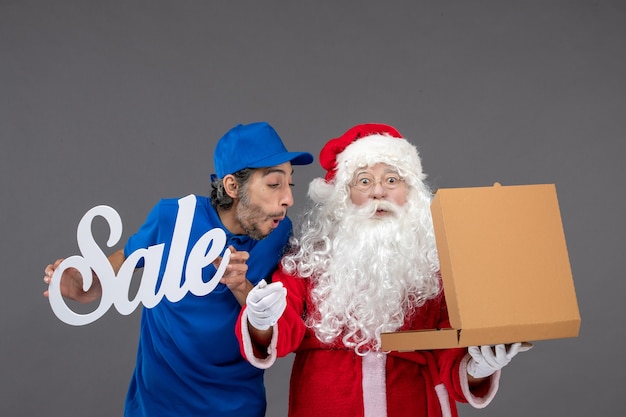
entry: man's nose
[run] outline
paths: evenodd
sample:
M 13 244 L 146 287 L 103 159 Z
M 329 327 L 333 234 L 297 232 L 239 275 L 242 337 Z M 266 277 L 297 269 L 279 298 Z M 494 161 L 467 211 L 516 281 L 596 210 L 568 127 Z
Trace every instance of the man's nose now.
M 285 207 L 289 207 L 293 206 L 294 202 L 293 194 L 292 191 L 291 187 L 287 187 L 286 191 L 284 192 L 282 197 L 281 200 L 281 205 Z

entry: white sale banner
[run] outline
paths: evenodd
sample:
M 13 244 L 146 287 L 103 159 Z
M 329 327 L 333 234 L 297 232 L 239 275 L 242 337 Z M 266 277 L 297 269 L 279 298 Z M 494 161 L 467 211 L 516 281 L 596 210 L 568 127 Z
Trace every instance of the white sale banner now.
M 165 296 L 171 302 L 178 302 L 189 292 L 197 296 L 203 296 L 213 291 L 220 281 L 230 258 L 230 250 L 226 248 L 219 267 L 213 277 L 205 283 L 202 278 L 202 269 L 211 264 L 219 257 L 226 244 L 226 235 L 222 229 L 216 228 L 209 230 L 196 241 L 185 262 L 191 228 L 196 205 L 196 196 L 190 195 L 179 200 L 179 208 L 173 233 L 171 247 L 162 280 L 157 290 L 158 277 L 164 250 L 164 243 L 135 251 L 127 257 L 116 275 L 105 254 L 95 241 L 92 232 L 92 221 L 99 216 L 104 218 L 110 229 L 107 246 L 112 247 L 118 243 L 122 233 L 122 222 L 120 216 L 113 208 L 103 205 L 94 207 L 83 216 L 77 228 L 77 241 L 81 254 L 66 258 L 53 273 L 49 287 L 49 301 L 53 311 L 59 319 L 68 324 L 78 326 L 91 323 L 101 317 L 113 304 L 120 314 L 127 315 L 133 312 L 140 303 L 149 308 L 155 307 Z M 76 268 L 83 277 L 83 288 L 86 292 L 93 284 L 93 274 L 97 275 L 102 287 L 102 294 L 98 307 L 89 313 L 79 314 L 70 309 L 61 294 L 60 283 L 63 272 L 68 268 Z M 133 274 L 140 259 L 144 260 L 143 271 L 137 292 L 132 300 L 129 299 L 129 291 Z M 185 280 L 181 284 L 181 278 L 184 274 Z

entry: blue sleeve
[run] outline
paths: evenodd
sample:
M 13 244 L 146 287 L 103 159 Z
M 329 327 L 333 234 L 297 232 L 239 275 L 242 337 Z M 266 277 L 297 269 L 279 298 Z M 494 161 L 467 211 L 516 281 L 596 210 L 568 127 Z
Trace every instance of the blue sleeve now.
M 175 224 L 178 208 L 178 199 L 162 199 L 155 205 L 138 231 L 129 238 L 124 248 L 124 255 L 127 257 L 137 250 L 164 243 L 169 245 Z M 143 258 L 137 264 L 138 269 L 143 267 Z M 168 248 L 164 257 L 166 260 Z
M 159 210 L 160 202 L 151 211 L 143 224 L 136 233 L 131 236 L 124 247 L 124 255 L 127 257 L 138 249 L 145 248 L 157 244 L 157 237 L 159 233 Z
M 290 219 L 286 217 L 274 231 L 267 237 L 259 242 L 250 252 L 250 260 L 248 263 L 248 271 L 247 276 L 253 285 L 256 285 L 261 279 L 265 279 L 268 283 L 271 282 L 271 277 L 284 253 L 292 232 L 292 224 Z

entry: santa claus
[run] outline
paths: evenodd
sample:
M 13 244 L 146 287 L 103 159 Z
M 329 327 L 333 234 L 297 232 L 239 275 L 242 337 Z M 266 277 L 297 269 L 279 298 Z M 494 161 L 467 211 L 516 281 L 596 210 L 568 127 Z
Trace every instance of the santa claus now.
M 420 157 L 415 147 L 390 125 L 364 124 L 354 127 L 326 144 L 320 153 L 320 163 L 327 172 L 325 177 L 312 180 L 308 193 L 314 204 L 305 214 L 301 226 L 271 283 L 262 282 L 251 291 L 237 325 L 237 331 L 243 355 L 255 366 L 266 369 L 279 357 L 295 352 L 289 395 L 289 417 L 376 416 L 457 416 L 456 402 L 467 402 L 478 408 L 486 407 L 497 391 L 501 368 L 527 346 L 520 344 L 412 352 L 386 352 L 381 350 L 381 333 L 402 330 L 432 329 L 450 327 L 439 274 L 439 266 L 430 211 L 431 192 L 425 183 Z

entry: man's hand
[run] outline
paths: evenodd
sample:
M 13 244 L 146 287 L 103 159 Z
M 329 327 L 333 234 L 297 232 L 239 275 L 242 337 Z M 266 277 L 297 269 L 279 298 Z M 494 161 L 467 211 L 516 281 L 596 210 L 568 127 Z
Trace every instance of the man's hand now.
M 479 346 L 472 346 L 467 349 L 472 358 L 467 366 L 467 371 L 469 375 L 475 378 L 483 378 L 488 377 L 508 364 L 517 353 L 526 351 L 532 349 L 532 344 L 519 342 L 509 345 L 499 344 L 492 347 L 488 345 Z
M 101 295 L 102 291 L 100 282 L 95 274 L 93 274 L 93 281 L 91 286 L 86 293 L 83 289 L 83 277 L 76 268 L 66 268 L 61 277 L 60 288 L 62 296 L 81 303 L 88 303 L 97 300 Z M 50 284 L 52 276 L 63 260 L 64 259 L 58 259 L 52 264 L 47 265 L 44 271 L 45 273 L 43 280 L 46 284 Z M 46 298 L 50 295 L 47 289 L 43 294 Z
M 246 263 L 249 257 L 249 253 L 245 251 L 237 251 L 233 246 L 229 246 L 230 253 L 230 260 L 220 281 L 220 283 L 225 284 L 230 290 L 242 306 L 245 304 L 246 296 L 253 286 L 247 278 L 246 276 L 248 268 L 247 263 Z M 223 259 L 219 256 L 213 263 L 213 264 L 218 270 Z
M 287 304 L 286 295 L 287 297 L 287 291 L 281 282 L 275 282 L 268 285 L 265 280 L 261 280 L 250 292 L 246 299 L 248 320 L 253 327 L 259 330 L 267 330 L 276 323 L 283 313 Z

